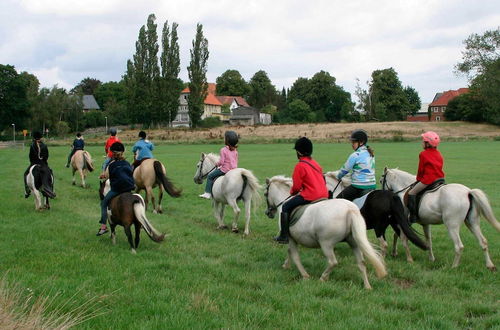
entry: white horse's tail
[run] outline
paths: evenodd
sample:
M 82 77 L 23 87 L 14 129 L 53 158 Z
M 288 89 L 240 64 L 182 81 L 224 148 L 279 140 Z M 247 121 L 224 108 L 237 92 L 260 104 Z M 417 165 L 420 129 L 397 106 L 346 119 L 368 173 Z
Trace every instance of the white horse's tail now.
M 480 214 L 484 216 L 487 220 L 496 230 L 500 232 L 500 224 L 495 217 L 487 196 L 482 190 L 478 189 L 473 189 L 469 192 L 472 197 L 472 206 L 476 208 Z
M 364 219 L 358 210 L 348 210 L 348 217 L 351 223 L 351 228 L 353 237 L 358 246 L 366 258 L 373 266 L 375 270 L 377 277 L 381 278 L 387 275 L 386 267 L 382 258 L 369 241 L 367 237 L 365 220 Z
M 145 209 L 145 204 L 143 198 L 138 194 L 134 194 L 135 198 L 135 202 L 133 207 L 134 209 L 134 213 L 138 221 L 139 221 L 149 237 L 154 241 L 159 243 L 164 240 L 165 234 L 162 233 L 156 230 L 149 221 L 146 216 Z
M 261 189 L 261 185 L 259 184 L 258 180 L 253 174 L 250 170 L 244 169 L 242 167 L 241 171 L 241 175 L 245 177 L 247 180 L 247 188 L 244 189 L 250 189 L 251 191 L 252 209 L 255 210 L 260 203 L 261 201 L 261 197 L 259 191 Z
M 94 166 L 90 155 L 87 151 L 83 151 L 84 168 L 87 168 L 88 171 L 91 172 L 94 170 Z

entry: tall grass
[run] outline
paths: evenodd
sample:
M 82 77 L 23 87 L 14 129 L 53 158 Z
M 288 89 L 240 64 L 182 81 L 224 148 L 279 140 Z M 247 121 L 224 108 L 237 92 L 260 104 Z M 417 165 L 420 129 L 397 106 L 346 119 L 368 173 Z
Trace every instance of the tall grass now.
M 117 228 L 117 245 L 113 246 L 108 237 L 96 237 L 99 216 L 98 173 L 92 173 L 88 180 L 91 187 L 86 189 L 71 185 L 71 172 L 64 167 L 68 148 L 50 146 L 50 164 L 55 172 L 57 196 L 50 211 L 35 212 L 33 199 L 23 199 L 22 173 L 27 165 L 27 150 L 0 149 L 0 202 L 0 265 L 7 278 L 33 290 L 33 297 L 42 297 L 46 291 L 55 292 L 54 302 L 61 304 L 71 298 L 83 305 L 90 297 L 99 297 L 99 304 L 94 310 L 105 314 L 79 324 L 78 328 L 149 329 L 172 328 L 480 328 L 500 328 L 499 275 L 486 269 L 482 252 L 475 238 L 464 226 L 460 232 L 465 246 L 460 267 L 451 269 L 454 253 L 452 243 L 443 225 L 432 228 L 436 262 L 430 263 L 425 252 L 413 247 L 414 264 L 406 263 L 403 251 L 396 257 L 386 257 L 388 276 L 380 281 L 369 267 L 369 275 L 373 290 L 369 292 L 363 289 L 362 281 L 350 248 L 340 243 L 336 250 L 339 264 L 333 271 L 328 282 L 322 283 L 318 280 L 327 263 L 320 250 L 301 249 L 302 262 L 313 278 L 304 282 L 295 268 L 284 270 L 280 267 L 286 255 L 286 247 L 273 243 L 271 237 L 277 233 L 277 222 L 265 217 L 263 204 L 252 218 L 249 237 L 217 230 L 210 203 L 197 197 L 204 187 L 193 183 L 196 162 L 202 152 L 219 152 L 219 145 L 162 145 L 155 150 L 155 156 L 165 164 L 168 176 L 183 189 L 183 197 L 176 199 L 164 197 L 164 215 L 147 212 L 147 216 L 157 229 L 168 234 L 164 243 L 155 244 L 143 233 L 137 255 L 132 255 L 122 228 Z M 483 190 L 488 194 L 497 218 L 500 214 L 500 190 L 498 184 L 500 157 L 500 143 L 483 141 L 442 143 L 447 182 L 458 182 Z M 290 175 L 296 160 L 291 144 L 242 144 L 239 149 L 239 165 L 253 171 L 260 181 L 277 174 Z M 378 174 L 387 165 L 415 173 L 420 143 L 374 143 Z M 349 144 L 315 144 L 313 154 L 325 171 L 338 169 L 351 151 Z M 500 236 L 485 220 L 480 226 L 488 241 L 493 262 L 500 267 Z M 102 147 L 89 147 L 90 151 L 99 164 Z M 232 220 L 232 210 L 226 209 L 226 223 Z M 374 234 L 370 231 L 369 238 L 376 244 Z M 58 309 L 48 306 L 47 313 Z M 393 235 L 389 229 L 387 240 Z M 243 227 L 243 216 L 238 223 Z

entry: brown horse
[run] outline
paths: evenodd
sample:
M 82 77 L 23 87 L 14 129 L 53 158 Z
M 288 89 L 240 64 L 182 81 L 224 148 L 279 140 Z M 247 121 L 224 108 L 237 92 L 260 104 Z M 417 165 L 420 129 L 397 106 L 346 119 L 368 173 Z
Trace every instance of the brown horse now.
M 76 184 L 75 179 L 75 174 L 77 170 L 80 174 L 81 180 L 81 186 L 85 188 L 86 187 L 85 178 L 88 172 L 92 172 L 94 169 L 94 167 L 91 156 L 87 151 L 81 150 L 77 150 L 71 158 L 72 176 L 73 174 L 72 183 L 74 185 Z
M 111 229 L 111 237 L 113 244 L 116 244 L 116 238 L 115 229 L 117 225 L 123 226 L 131 248 L 131 253 L 136 254 L 140 239 L 140 230 L 142 226 L 147 234 L 153 241 L 158 243 L 164 240 L 165 234 L 161 233 L 154 228 L 146 217 L 144 200 L 141 195 L 128 192 L 119 195 L 112 199 L 108 208 L 108 219 Z M 110 190 L 109 180 L 100 182 L 100 187 L 99 192 L 101 200 L 105 197 L 103 196 Z M 133 224 L 135 228 L 135 241 L 132 239 L 131 226 Z
M 163 188 L 171 196 L 176 198 L 181 196 L 181 190 L 176 188 L 166 175 L 166 171 L 165 168 L 161 162 L 155 159 L 145 159 L 135 170 L 133 175 L 136 186 L 136 193 L 139 193 L 142 189 L 146 190 L 146 197 L 145 199 L 146 209 L 150 198 L 153 206 L 153 213 L 163 213 L 161 203 L 163 195 Z M 152 188 L 159 186 L 158 205 L 156 206 Z

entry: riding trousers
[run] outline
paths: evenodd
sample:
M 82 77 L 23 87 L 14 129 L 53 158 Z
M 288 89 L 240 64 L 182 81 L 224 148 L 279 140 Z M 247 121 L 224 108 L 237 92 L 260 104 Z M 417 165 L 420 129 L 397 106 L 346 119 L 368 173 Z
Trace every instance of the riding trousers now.
M 312 201 L 308 201 L 303 198 L 300 194 L 298 194 L 293 197 L 283 204 L 282 208 L 282 212 L 288 214 L 289 216 L 291 212 L 297 207 L 301 205 L 309 204 Z
M 205 192 L 211 194 L 213 185 L 214 182 L 217 177 L 225 175 L 226 173 L 223 172 L 218 168 L 213 171 L 207 176 L 207 181 L 205 189 Z
M 413 187 L 408 193 L 410 195 L 416 195 L 422 191 L 429 186 L 421 182 L 417 182 Z
M 352 185 L 351 185 L 347 187 L 335 198 L 339 198 L 346 199 L 352 201 L 357 198 L 361 197 L 370 191 L 374 190 L 372 189 L 363 189 L 357 188 Z
M 112 190 L 110 190 L 101 202 L 101 218 L 100 223 L 105 225 L 107 221 L 107 208 L 111 199 L 121 194 L 121 192 L 117 192 Z

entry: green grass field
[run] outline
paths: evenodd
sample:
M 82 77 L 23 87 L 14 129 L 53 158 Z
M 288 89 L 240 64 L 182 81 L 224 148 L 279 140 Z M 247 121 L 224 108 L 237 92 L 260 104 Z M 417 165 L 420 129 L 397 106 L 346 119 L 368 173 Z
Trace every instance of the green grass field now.
M 406 263 L 402 246 L 397 257 L 386 257 L 389 276 L 379 281 L 369 265 L 369 276 L 373 291 L 365 290 L 351 250 L 346 244 L 338 244 L 336 251 L 339 264 L 325 284 L 318 280 L 327 262 L 319 250 L 301 250 L 302 262 L 313 278 L 303 281 L 296 269 L 285 270 L 281 268 L 287 248 L 270 240 L 277 232 L 277 221 L 264 216 L 265 201 L 252 217 L 249 237 L 227 231 L 217 231 L 210 202 L 197 197 L 204 188 L 192 181 L 200 152 L 217 152 L 222 145 L 160 145 L 154 155 L 165 164 L 168 176 L 184 190 L 181 198 L 164 197 L 164 215 L 147 214 L 156 228 L 168 234 L 165 243 L 155 244 L 143 231 L 137 255 L 132 255 L 122 227 L 117 227 L 117 245 L 113 246 L 108 236 L 96 237 L 99 216 L 98 173 L 90 173 L 88 190 L 71 184 L 71 172 L 64 167 L 69 147 L 49 147 L 51 164 L 56 178 L 55 188 L 57 196 L 50 211 L 35 212 L 33 198 L 23 199 L 22 175 L 28 163 L 27 150 L 0 149 L 0 229 L 0 271 L 5 278 L 37 296 L 49 296 L 61 303 L 71 298 L 78 305 L 96 297 L 101 315 L 82 324 L 78 328 L 141 329 L 186 328 L 410 328 L 415 329 L 500 328 L 500 275 L 486 269 L 482 252 L 474 237 L 464 226 L 460 231 L 465 247 L 459 269 L 450 269 L 454 254 L 452 242 L 443 226 L 432 226 L 436 262 L 430 263 L 425 252 L 413 247 L 414 264 Z M 440 149 L 444 156 L 447 181 L 483 189 L 488 195 L 496 216 L 500 219 L 500 141 L 443 143 Z M 241 167 L 251 169 L 261 182 L 276 174 L 290 175 L 297 158 L 290 144 L 247 145 L 243 142 L 239 149 Z M 412 172 L 416 170 L 420 143 L 374 143 L 378 177 L 385 165 Z M 338 169 L 351 151 L 349 144 L 316 144 L 313 155 L 326 171 Z M 500 235 L 483 219 L 481 228 L 488 241 L 493 262 L 500 268 Z M 98 165 L 102 163 L 102 147 L 88 147 Z M 230 223 L 233 211 L 226 208 L 226 223 Z M 388 229 L 387 237 L 392 247 L 392 230 Z M 373 243 L 377 243 L 372 230 L 368 235 Z M 240 229 L 245 225 L 241 216 Z M 70 306 L 63 307 L 62 311 L 70 310 Z

